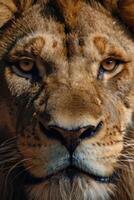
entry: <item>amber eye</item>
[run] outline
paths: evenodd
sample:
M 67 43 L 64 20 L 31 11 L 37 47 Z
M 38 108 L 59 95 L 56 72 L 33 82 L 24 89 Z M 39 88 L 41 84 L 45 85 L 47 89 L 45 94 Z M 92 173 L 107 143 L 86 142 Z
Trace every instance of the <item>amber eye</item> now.
M 118 65 L 119 61 L 111 58 L 109 58 L 107 59 L 102 61 L 101 66 L 105 71 L 110 71 L 114 70 L 117 65 Z
M 34 61 L 30 59 L 26 58 L 21 60 L 20 60 L 18 64 L 20 69 L 21 70 L 26 73 L 28 73 L 32 71 L 34 67 Z
M 11 67 L 14 73 L 19 76 L 25 78 L 35 81 L 39 81 L 40 79 L 39 73 L 37 68 L 36 61 L 34 61 L 34 59 L 26 57 L 22 57 L 16 60 L 12 60 L 14 61 L 9 62 L 9 64 Z
M 124 61 L 114 58 L 108 58 L 104 60 L 103 60 L 100 65 L 100 67 L 98 73 L 97 79 L 102 80 L 104 76 L 105 73 L 109 74 L 112 73 L 116 72 L 116 70 L 118 67 L 120 65 L 124 63 Z

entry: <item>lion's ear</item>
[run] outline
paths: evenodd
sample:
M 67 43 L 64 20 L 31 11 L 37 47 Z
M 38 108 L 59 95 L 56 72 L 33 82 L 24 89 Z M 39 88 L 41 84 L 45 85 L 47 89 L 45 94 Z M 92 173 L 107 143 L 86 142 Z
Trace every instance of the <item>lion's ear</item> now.
M 14 14 L 17 10 L 17 8 L 13 0 L 0 0 L 0 28 L 8 21 L 12 18 Z
M 34 0 L 0 0 L 0 28 L 10 20 L 11 20 L 15 13 L 18 12 L 16 13 L 21 13 L 30 7 L 34 2 Z
M 102 2 L 107 9 L 117 11 L 115 12 L 119 12 L 118 13 L 123 20 L 125 24 L 126 23 L 129 26 L 132 31 L 134 32 L 134 0 L 102 0 Z
M 131 29 L 134 33 L 134 0 L 119 0 L 118 5 L 119 12 L 122 18 Z

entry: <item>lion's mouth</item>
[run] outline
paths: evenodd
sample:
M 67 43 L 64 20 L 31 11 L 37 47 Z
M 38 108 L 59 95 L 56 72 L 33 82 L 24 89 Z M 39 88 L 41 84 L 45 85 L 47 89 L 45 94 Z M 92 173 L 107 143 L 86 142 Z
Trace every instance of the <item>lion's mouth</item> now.
M 113 183 L 115 179 L 115 175 L 114 173 L 110 176 L 99 176 L 92 173 L 88 173 L 82 170 L 72 166 L 70 166 L 65 169 L 60 171 L 55 174 L 49 175 L 51 176 L 45 177 L 44 181 L 45 180 L 49 179 L 55 176 L 63 175 L 68 178 L 69 178 L 72 182 L 74 178 L 80 176 L 84 175 L 89 177 L 94 180 L 101 183 Z
M 26 177 L 27 177 L 26 180 L 27 184 L 37 184 L 48 181 L 54 179 L 59 179 L 60 177 L 64 177 L 70 180 L 70 182 L 74 182 L 73 181 L 76 177 L 80 177 L 84 176 L 88 177 L 97 182 L 104 184 L 114 183 L 115 182 L 117 178 L 117 174 L 114 173 L 110 176 L 100 176 L 90 173 L 88 173 L 82 170 L 72 166 L 70 166 L 62 170 L 60 170 L 57 172 L 52 174 L 45 177 L 39 178 L 35 177 L 28 172 L 25 173 L 27 174 Z

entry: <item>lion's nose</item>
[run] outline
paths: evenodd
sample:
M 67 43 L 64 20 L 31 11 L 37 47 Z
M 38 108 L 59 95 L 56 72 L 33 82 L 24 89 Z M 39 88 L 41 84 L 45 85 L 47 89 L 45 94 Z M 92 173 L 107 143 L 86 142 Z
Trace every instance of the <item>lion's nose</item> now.
M 51 126 L 46 128 L 45 129 L 43 125 L 41 125 L 41 129 L 42 129 L 44 134 L 49 138 L 58 140 L 61 143 L 67 148 L 71 155 L 75 150 L 78 145 L 79 145 L 82 140 L 90 138 L 96 135 L 102 127 L 103 123 L 104 122 L 100 122 L 97 126 L 89 125 L 85 127 L 74 129 L 76 130 L 67 130 L 63 128 L 55 126 Z

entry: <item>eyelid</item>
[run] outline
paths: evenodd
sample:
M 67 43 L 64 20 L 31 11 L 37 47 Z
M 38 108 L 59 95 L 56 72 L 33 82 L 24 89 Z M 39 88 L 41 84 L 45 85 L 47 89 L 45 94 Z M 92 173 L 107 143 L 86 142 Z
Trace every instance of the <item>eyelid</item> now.
M 33 58 L 29 57 L 22 57 L 18 60 L 28 60 L 33 61 Z
M 35 62 L 35 61 L 36 60 L 31 57 L 21 56 L 23 57 L 14 56 L 16 57 L 12 57 L 8 60 L 10 61 L 8 62 L 15 63 L 22 61 L 26 61 L 24 60 Z
M 119 56 L 111 54 L 107 57 L 103 59 L 105 60 L 106 59 L 111 59 L 119 61 L 123 63 L 127 63 L 131 62 L 130 58 L 126 58 L 125 56 L 123 57 L 124 56 Z

